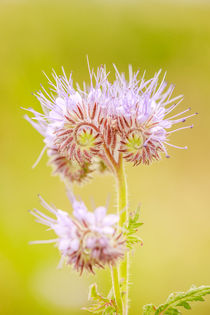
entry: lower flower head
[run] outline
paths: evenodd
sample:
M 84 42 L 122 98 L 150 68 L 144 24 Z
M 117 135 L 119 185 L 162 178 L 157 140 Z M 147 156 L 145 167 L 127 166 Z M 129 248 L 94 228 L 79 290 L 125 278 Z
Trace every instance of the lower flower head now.
M 62 259 L 65 259 L 67 264 L 71 265 L 78 271 L 82 273 L 84 269 L 90 272 L 94 273 L 94 267 L 104 268 L 106 264 L 114 265 L 118 259 L 123 257 L 125 252 L 125 241 L 123 238 L 122 234 L 118 233 L 116 225 L 119 219 L 117 215 L 106 215 L 106 208 L 102 207 L 96 208 L 94 212 L 88 211 L 84 203 L 76 200 L 73 194 L 69 192 L 69 196 L 73 207 L 73 217 L 70 217 L 68 213 L 51 206 L 46 203 L 40 196 L 41 204 L 54 215 L 54 218 L 47 216 L 35 208 L 32 213 L 37 219 L 38 222 L 48 226 L 53 230 L 57 236 L 56 239 L 45 241 L 37 241 L 32 243 L 44 243 L 55 242 L 62 256 Z

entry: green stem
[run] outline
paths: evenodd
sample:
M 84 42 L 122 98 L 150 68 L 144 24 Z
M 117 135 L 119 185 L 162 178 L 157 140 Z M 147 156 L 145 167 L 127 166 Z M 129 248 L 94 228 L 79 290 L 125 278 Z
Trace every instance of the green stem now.
M 118 197 L 118 214 L 120 217 L 119 225 L 121 228 L 128 218 L 127 209 L 127 185 L 126 178 L 124 170 L 123 162 L 122 158 L 120 158 L 118 167 L 116 170 L 117 191 Z
M 118 270 L 116 266 L 112 266 L 111 268 L 111 272 L 113 288 L 114 296 L 117 306 L 118 314 L 123 314 L 123 308 L 121 296 L 120 287 L 119 279 Z
M 119 231 L 121 229 L 128 218 L 127 199 L 127 185 L 126 178 L 124 170 L 122 155 L 120 153 L 118 164 L 115 160 L 106 146 L 104 146 L 105 153 L 107 158 L 110 162 L 113 172 L 115 175 L 117 187 L 118 203 L 117 201 L 118 207 L 118 214 L 120 218 L 119 223 Z M 115 299 L 117 304 L 122 306 L 122 312 L 119 314 L 128 315 L 128 284 L 129 278 L 128 280 L 129 268 L 129 254 L 127 251 L 124 261 L 120 265 L 120 281 L 122 282 L 122 286 L 120 286 L 117 267 L 113 268 L 112 273 L 112 283 Z M 118 288 L 120 288 L 120 295 L 118 295 Z M 113 277 L 113 272 L 114 272 L 116 277 Z
M 118 198 L 118 214 L 120 217 L 119 225 L 121 229 L 128 218 L 127 199 L 127 184 L 124 169 L 122 157 L 120 157 L 118 167 L 116 170 L 116 179 Z M 120 276 L 122 283 L 122 287 L 123 309 L 123 314 L 126 315 L 128 314 L 128 301 L 129 277 L 128 279 L 129 271 L 129 253 L 127 253 L 124 260 L 120 265 Z

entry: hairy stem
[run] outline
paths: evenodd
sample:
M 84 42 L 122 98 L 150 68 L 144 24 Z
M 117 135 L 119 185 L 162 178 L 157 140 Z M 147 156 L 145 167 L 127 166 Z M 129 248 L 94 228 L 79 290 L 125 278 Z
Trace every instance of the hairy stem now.
M 116 266 L 112 266 L 111 268 L 111 272 L 113 288 L 114 296 L 117 306 L 118 314 L 123 314 L 123 308 L 121 296 L 120 286 L 119 279 L 118 270 Z
M 124 169 L 122 157 L 120 155 L 118 167 L 116 170 L 116 179 L 118 198 L 118 213 L 120 217 L 119 226 L 122 227 L 128 218 L 127 199 L 127 184 Z M 123 301 L 123 313 L 124 315 L 128 315 L 128 301 L 129 277 L 128 279 L 129 271 L 129 253 L 127 253 L 124 260 L 120 265 L 120 278 L 122 282 L 122 289 L 121 289 Z
M 110 162 L 112 166 L 112 169 L 116 179 L 117 193 L 117 201 L 118 209 L 117 209 L 120 220 L 119 221 L 119 231 L 121 229 L 128 218 L 127 199 L 127 185 L 122 156 L 120 153 L 118 162 L 117 163 L 110 153 L 109 149 L 104 145 L 104 150 L 107 158 Z M 116 266 L 112 271 L 112 283 L 115 300 L 118 296 L 118 302 L 116 299 L 116 304 L 122 305 L 122 312 L 119 314 L 128 315 L 128 291 L 129 287 L 128 285 L 129 281 L 128 277 L 129 271 L 129 253 L 126 253 L 124 261 L 120 265 L 119 271 L 120 279 L 119 283 L 118 270 Z M 120 295 L 119 297 L 117 291 L 120 287 Z M 113 278 L 113 272 L 115 272 L 116 278 Z

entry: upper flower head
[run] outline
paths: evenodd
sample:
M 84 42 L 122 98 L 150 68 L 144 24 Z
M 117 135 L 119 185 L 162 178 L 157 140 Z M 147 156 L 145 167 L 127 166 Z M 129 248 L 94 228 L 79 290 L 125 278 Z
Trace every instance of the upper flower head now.
M 113 169 L 113 164 L 118 162 L 120 156 L 136 165 L 141 163 L 148 164 L 155 159 L 159 159 L 163 151 L 168 158 L 167 145 L 183 149 L 187 147 L 179 147 L 169 143 L 169 138 L 172 133 L 178 130 L 193 127 L 188 126 L 170 130 L 175 125 L 184 121 L 195 114 L 184 116 L 190 109 L 189 108 L 172 116 L 172 112 L 180 103 L 183 96 L 171 97 L 175 86 L 171 85 L 167 88 L 165 77 L 160 81 L 160 71 L 149 80 L 145 80 L 143 76 L 139 78 L 139 72 L 133 73 L 130 66 L 129 73 L 129 80 L 115 68 L 115 80 L 110 82 L 105 67 L 98 68 L 96 73 L 89 69 L 90 75 L 90 84 L 81 89 L 77 83 L 75 88 L 71 74 L 69 79 L 64 72 L 60 77 L 53 72 L 54 83 L 49 80 L 51 88 L 50 94 L 44 89 L 36 94 L 43 108 L 43 114 L 30 110 L 34 115 L 36 122 L 27 116 L 27 118 L 32 124 L 44 137 L 44 141 L 49 155 L 52 150 L 56 151 L 56 160 L 51 160 L 57 171 L 63 177 L 67 176 L 70 180 L 75 180 L 79 181 L 89 175 L 89 171 L 73 176 L 72 165 L 76 164 L 83 169 L 95 165 L 96 161 L 102 162 L 109 169 Z M 94 166 L 91 171 L 95 170 Z
M 47 216 L 36 209 L 31 212 L 38 220 L 38 222 L 48 226 L 53 230 L 57 236 L 57 238 L 49 241 L 37 241 L 34 243 L 44 243 L 55 242 L 60 250 L 62 257 L 66 259 L 67 263 L 72 265 L 78 271 L 82 273 L 84 268 L 88 271 L 93 272 L 93 267 L 103 267 L 107 264 L 115 264 L 117 260 L 123 256 L 125 251 L 124 240 L 121 234 L 117 233 L 117 223 L 119 219 L 117 215 L 106 215 L 106 208 L 102 207 L 96 208 L 94 212 L 89 212 L 82 201 L 77 201 L 72 193 L 68 193 L 73 207 L 73 213 L 74 217 L 70 217 L 68 213 L 50 206 L 40 197 L 41 202 L 44 207 L 53 214 L 55 218 L 52 218 Z

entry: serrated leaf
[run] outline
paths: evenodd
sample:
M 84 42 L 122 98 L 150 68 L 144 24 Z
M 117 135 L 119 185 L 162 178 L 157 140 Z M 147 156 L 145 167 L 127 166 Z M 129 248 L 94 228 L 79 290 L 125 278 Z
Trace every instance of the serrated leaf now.
M 136 233 L 141 225 L 144 223 L 138 222 L 140 213 L 140 207 L 138 207 L 136 211 L 134 213 L 130 213 L 128 221 L 124 226 L 123 228 L 125 232 L 124 233 L 126 237 L 126 244 L 128 248 L 132 249 L 133 245 L 138 244 L 136 243 L 141 243 L 142 246 L 143 244 L 143 243 L 142 239 L 138 236 L 137 237 Z
M 194 301 L 205 301 L 203 297 L 201 296 L 196 296 L 198 297 L 194 297 Z
M 89 288 L 89 295 L 88 297 L 89 301 L 93 302 L 94 303 L 87 307 L 82 308 L 84 309 L 82 310 L 90 311 L 88 312 L 99 314 L 107 314 L 113 315 L 111 314 L 116 314 L 116 305 L 114 300 L 109 298 L 110 297 L 103 297 L 98 291 L 97 286 L 96 284 L 92 284 Z
M 184 308 L 189 310 L 190 308 L 191 310 L 191 307 L 189 303 L 185 301 L 183 301 L 179 303 L 178 302 L 177 306 L 183 306 Z
M 179 307 L 183 307 L 188 310 L 192 309 L 189 302 L 200 301 L 204 301 L 203 297 L 210 293 L 210 286 L 204 286 L 204 285 L 199 287 L 193 286 L 186 292 L 178 292 L 170 294 L 165 303 L 160 305 L 156 307 L 152 304 L 144 306 L 143 310 L 143 314 L 145 315 L 149 315 L 153 314 L 156 315 L 160 314 L 169 315 L 174 315 L 181 314 Z
M 156 309 L 154 305 L 152 304 L 148 304 L 144 306 L 143 309 L 143 315 L 147 315 L 154 314 L 155 309 Z
M 103 311 L 103 315 L 111 315 L 116 314 L 116 310 L 114 309 L 110 306 L 109 306 Z
M 164 312 L 165 315 L 176 315 L 181 314 L 181 312 L 175 308 L 170 307 L 167 311 Z
M 89 290 L 89 300 L 92 299 L 97 299 L 98 297 L 97 286 L 94 282 L 94 284 L 90 285 Z

